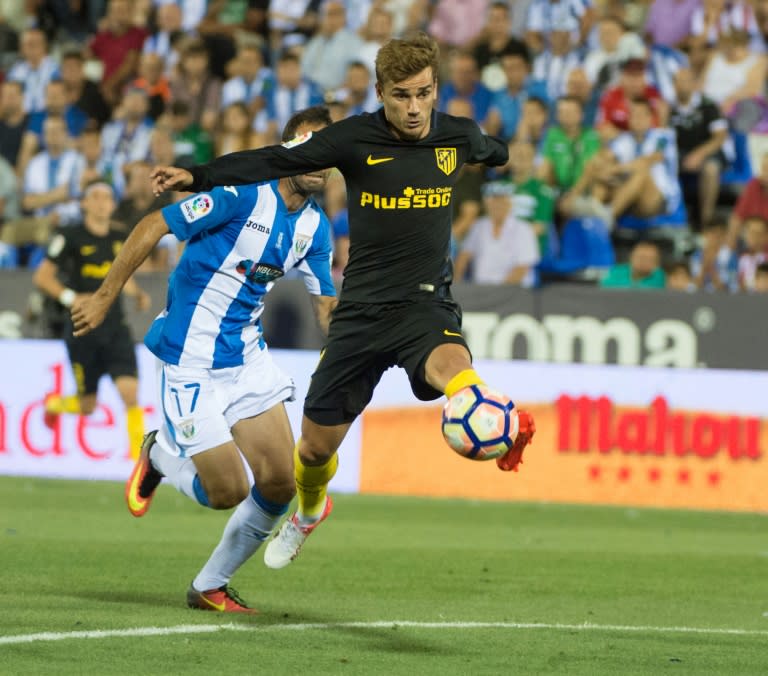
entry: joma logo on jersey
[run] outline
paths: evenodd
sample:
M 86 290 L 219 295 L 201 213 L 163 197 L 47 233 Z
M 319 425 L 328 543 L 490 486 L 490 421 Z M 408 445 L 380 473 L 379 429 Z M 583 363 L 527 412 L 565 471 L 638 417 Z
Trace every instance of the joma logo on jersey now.
M 448 206 L 451 202 L 452 186 L 425 189 L 408 187 L 403 190 L 403 196 L 387 196 L 366 192 L 361 193 L 360 206 L 371 206 L 375 209 L 400 209 L 423 208 L 436 208 Z
M 447 175 L 449 175 L 456 169 L 457 161 L 457 157 L 456 148 L 453 147 L 449 148 L 435 148 L 436 160 L 438 168 Z
M 252 229 L 258 232 L 264 233 L 268 234 L 271 233 L 271 226 L 259 223 L 253 220 L 248 220 L 245 224 L 244 228 Z

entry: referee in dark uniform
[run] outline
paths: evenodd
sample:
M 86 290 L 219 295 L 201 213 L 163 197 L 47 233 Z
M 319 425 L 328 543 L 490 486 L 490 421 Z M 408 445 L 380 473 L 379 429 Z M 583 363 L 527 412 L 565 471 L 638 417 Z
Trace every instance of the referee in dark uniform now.
M 86 337 L 74 338 L 70 321 L 65 330 L 65 340 L 77 387 L 77 394 L 64 396 L 60 393 L 51 393 L 46 397 L 45 406 L 46 423 L 52 427 L 62 413 L 89 415 L 96 407 L 98 382 L 102 375 L 109 373 L 125 405 L 130 450 L 132 457 L 138 457 L 144 431 L 143 413 L 137 402 L 138 383 L 134 341 L 124 316 L 120 302 L 113 304 L 102 326 Z M 49 243 L 46 257 L 35 272 L 34 283 L 42 291 L 68 309 L 78 298 L 92 293 L 99 288 L 128 233 L 110 220 L 116 207 L 112 186 L 104 182 L 96 182 L 86 188 L 82 201 L 83 224 L 59 229 Z M 132 281 L 126 287 L 128 295 L 135 296 L 138 309 L 147 310 L 150 305 L 150 297 Z
M 265 553 L 267 564 L 278 568 L 294 558 L 307 535 L 331 510 L 325 489 L 337 466 L 336 451 L 353 421 L 366 406 L 384 370 L 395 365 L 406 369 L 414 394 L 424 401 L 452 395 L 462 388 L 483 382 L 471 366 L 471 357 L 461 330 L 461 311 L 451 297 L 452 265 L 449 254 L 453 192 L 461 166 L 466 162 L 500 166 L 509 159 L 505 143 L 484 135 L 474 121 L 433 111 L 437 96 L 438 49 L 434 40 L 422 34 L 410 40 L 392 40 L 379 50 L 376 61 L 377 93 L 384 107 L 374 113 L 354 116 L 286 144 L 231 154 L 187 171 L 173 167 L 157 167 L 153 173 L 155 193 L 167 190 L 204 190 L 216 185 L 242 184 L 337 166 L 346 179 L 350 228 L 350 254 L 339 303 L 331 322 L 328 340 L 305 401 L 302 434 L 295 457 L 299 510 L 284 525 Z M 530 414 L 519 410 L 521 430 L 512 449 L 496 461 L 503 470 L 515 469 L 534 431 Z

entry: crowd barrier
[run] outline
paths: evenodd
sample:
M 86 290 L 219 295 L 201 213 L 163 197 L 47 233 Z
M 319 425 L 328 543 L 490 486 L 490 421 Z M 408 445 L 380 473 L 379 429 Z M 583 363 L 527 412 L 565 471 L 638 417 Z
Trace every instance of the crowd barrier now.
M 690 368 L 703 367 L 748 370 L 768 370 L 768 353 L 763 338 L 768 335 L 768 316 L 763 295 L 608 290 L 564 283 L 531 291 L 514 287 L 455 284 L 452 291 L 464 310 L 463 330 L 475 359 L 530 360 L 540 362 L 637 365 Z M 268 297 L 263 318 L 265 336 L 272 347 L 296 349 L 320 349 L 324 340 L 316 325 L 309 298 L 301 279 L 284 279 L 275 285 Z M 128 318 L 138 342 L 165 302 L 167 275 L 140 275 L 139 282 L 153 297 L 153 311 L 139 315 L 127 301 Z M 28 270 L 0 274 L 3 291 L 0 309 L 24 313 L 32 284 Z M 25 338 L 34 336 L 26 327 Z
M 396 368 L 386 372 L 367 411 L 354 424 L 340 451 L 340 468 L 331 488 L 339 492 L 454 497 L 479 499 L 692 508 L 759 512 L 768 511 L 768 427 L 768 372 L 707 369 L 684 369 L 478 360 L 477 367 L 491 385 L 503 390 L 535 414 L 538 432 L 519 473 L 501 473 L 492 462 L 472 462 L 459 457 L 443 443 L 439 430 L 441 402 L 419 402 L 411 395 L 406 375 Z M 74 385 L 62 343 L 56 341 L 10 340 L 0 344 L 0 474 L 85 479 L 125 480 L 132 468 L 124 424 L 124 411 L 113 385 L 105 378 L 100 385 L 98 410 L 88 418 L 65 416 L 53 430 L 43 424 L 43 397 L 51 391 L 71 392 Z M 301 406 L 318 354 L 313 351 L 272 350 L 276 362 L 295 378 L 297 399 L 286 404 L 295 433 L 299 431 Z M 154 357 L 139 345 L 140 395 L 148 429 L 160 425 Z

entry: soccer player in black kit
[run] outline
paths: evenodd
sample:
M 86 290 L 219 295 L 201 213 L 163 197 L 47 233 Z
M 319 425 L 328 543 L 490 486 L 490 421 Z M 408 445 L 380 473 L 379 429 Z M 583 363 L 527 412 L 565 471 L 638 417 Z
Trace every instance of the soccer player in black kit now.
M 354 116 L 285 144 L 226 155 L 189 171 L 173 167 L 156 167 L 152 175 L 156 194 L 169 190 L 205 190 L 217 185 L 237 185 L 337 166 L 346 179 L 350 228 L 350 254 L 338 307 L 334 312 L 327 341 L 304 403 L 303 431 L 294 455 L 299 508 L 284 524 L 265 550 L 265 564 L 278 569 L 295 558 L 306 538 L 332 510 L 326 487 L 337 469 L 337 450 L 354 419 L 364 410 L 384 370 L 396 365 L 406 369 L 414 395 L 422 401 L 451 396 L 466 386 L 484 382 L 472 367 L 471 356 L 461 332 L 461 310 L 451 297 L 452 265 L 449 254 L 452 194 L 460 167 L 467 162 L 501 167 L 509 157 L 504 143 L 483 134 L 474 121 L 433 111 L 437 97 L 438 45 L 423 34 L 409 40 L 392 40 L 380 49 L 376 58 L 377 94 L 383 105 L 376 113 Z M 502 470 L 515 470 L 535 430 L 531 414 L 518 410 L 520 430 L 512 448 L 496 462 Z
M 96 182 L 86 188 L 81 204 L 84 218 L 83 224 L 59 229 L 50 241 L 46 257 L 35 272 L 34 282 L 37 287 L 66 307 L 71 307 L 98 289 L 128 234 L 110 220 L 116 207 L 112 186 L 103 182 Z M 130 454 L 135 459 L 139 455 L 144 432 L 143 411 L 137 400 L 138 381 L 134 342 L 124 317 L 121 304 L 117 302 L 110 310 L 102 326 L 85 338 L 74 339 L 70 323 L 65 340 L 77 387 L 77 394 L 65 396 L 55 393 L 48 395 L 45 402 L 46 423 L 52 426 L 61 413 L 88 415 L 96 408 L 98 381 L 103 374 L 110 374 L 125 405 Z M 134 297 L 140 310 L 147 310 L 150 304 L 150 297 L 132 279 L 126 287 L 126 294 Z

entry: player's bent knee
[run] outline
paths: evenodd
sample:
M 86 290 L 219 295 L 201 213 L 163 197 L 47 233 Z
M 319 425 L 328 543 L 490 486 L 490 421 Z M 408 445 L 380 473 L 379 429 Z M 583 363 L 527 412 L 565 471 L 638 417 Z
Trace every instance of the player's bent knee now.
M 299 456 L 303 464 L 307 466 L 314 466 L 321 465 L 328 461 L 333 455 L 337 449 L 330 447 L 332 445 L 321 440 L 316 441 L 303 439 L 299 447 Z
M 272 502 L 283 504 L 287 504 L 292 500 L 296 493 L 296 487 L 293 475 L 282 477 L 273 477 L 267 480 L 261 480 L 258 485 L 259 492 L 263 497 Z

